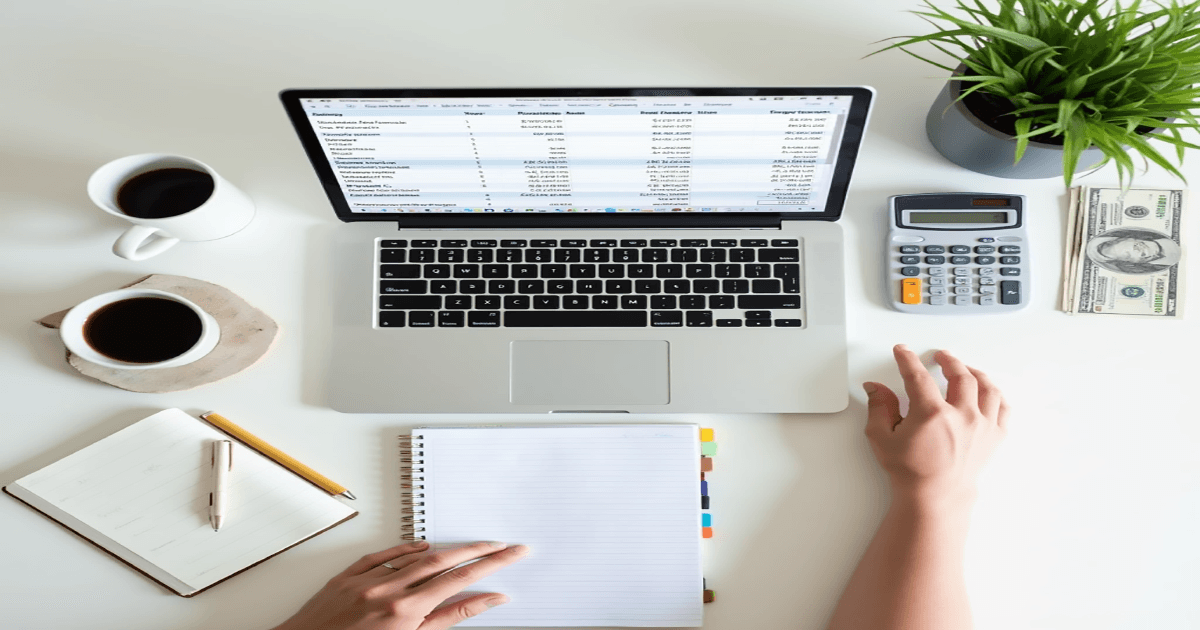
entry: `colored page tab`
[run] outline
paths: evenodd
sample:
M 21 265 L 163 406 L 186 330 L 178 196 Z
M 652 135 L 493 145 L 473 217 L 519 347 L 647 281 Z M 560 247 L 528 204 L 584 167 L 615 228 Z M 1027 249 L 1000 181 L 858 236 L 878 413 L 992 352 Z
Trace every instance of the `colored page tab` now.
M 707 442 L 701 442 L 701 454 L 705 456 L 711 456 L 716 455 L 717 449 L 717 443 L 709 441 Z
M 713 538 L 713 531 L 711 527 L 702 527 L 702 538 Z
M 708 485 L 707 481 L 702 480 L 700 484 L 701 496 L 708 496 Z
M 713 463 L 711 457 L 701 457 L 701 472 L 711 472 L 713 469 Z
M 712 519 L 710 513 L 703 513 L 702 516 L 702 527 L 712 527 Z
M 700 442 L 710 442 L 714 441 L 714 433 L 713 429 L 709 428 L 700 428 Z

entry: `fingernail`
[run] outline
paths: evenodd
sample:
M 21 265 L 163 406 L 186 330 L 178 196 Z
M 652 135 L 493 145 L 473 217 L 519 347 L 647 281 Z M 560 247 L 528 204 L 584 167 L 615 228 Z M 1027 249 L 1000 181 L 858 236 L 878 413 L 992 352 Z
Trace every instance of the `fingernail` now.
M 497 541 L 490 541 L 489 544 L 493 547 L 497 548 L 498 549 L 502 549 L 506 547 L 506 543 Z
M 873 394 L 877 391 L 877 386 L 873 383 L 868 382 L 863 384 L 863 388 L 867 395 L 869 396 Z
M 512 552 L 519 555 L 523 555 L 529 552 L 529 547 L 525 545 L 519 545 L 512 547 Z
M 909 349 L 907 345 L 903 344 L 897 344 L 895 347 L 896 350 L 904 351 L 908 351 Z
M 423 540 L 419 540 L 412 543 L 414 547 L 420 548 L 424 548 L 429 546 L 428 542 Z
M 509 602 L 511 600 L 506 596 L 500 596 L 487 600 L 486 604 L 489 608 L 498 606 Z

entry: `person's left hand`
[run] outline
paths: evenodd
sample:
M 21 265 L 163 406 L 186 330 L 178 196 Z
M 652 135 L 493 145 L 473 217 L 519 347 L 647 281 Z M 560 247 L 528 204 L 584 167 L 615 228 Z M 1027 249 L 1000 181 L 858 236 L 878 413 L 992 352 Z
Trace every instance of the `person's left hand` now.
M 428 542 L 417 541 L 365 556 L 332 579 L 293 616 L 274 630 L 442 630 L 509 600 L 505 595 L 497 593 L 478 594 L 442 607 L 444 602 L 480 579 L 521 559 L 529 550 L 523 545 L 509 547 L 499 542 L 482 542 L 442 551 L 428 551 Z

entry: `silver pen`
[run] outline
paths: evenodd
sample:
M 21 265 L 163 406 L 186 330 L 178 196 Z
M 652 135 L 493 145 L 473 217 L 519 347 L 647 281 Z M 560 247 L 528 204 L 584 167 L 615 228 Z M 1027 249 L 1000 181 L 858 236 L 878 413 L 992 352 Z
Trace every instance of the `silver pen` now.
M 217 440 L 212 443 L 212 473 L 213 489 L 210 495 L 210 522 L 215 532 L 219 530 L 227 516 L 228 504 L 229 480 L 232 467 L 232 442 L 228 440 Z

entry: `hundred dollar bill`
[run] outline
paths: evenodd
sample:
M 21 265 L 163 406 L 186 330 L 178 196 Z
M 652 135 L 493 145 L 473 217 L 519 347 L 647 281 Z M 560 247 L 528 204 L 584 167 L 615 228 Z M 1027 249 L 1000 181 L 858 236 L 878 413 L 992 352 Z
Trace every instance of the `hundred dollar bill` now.
M 1131 189 L 1123 192 L 1118 188 L 1084 188 L 1076 215 L 1077 235 L 1073 250 L 1074 255 L 1070 304 L 1072 314 L 1130 315 L 1177 317 L 1182 315 L 1182 223 L 1186 197 L 1185 190 Z
M 1071 187 L 1069 191 L 1065 237 L 1063 253 L 1062 284 L 1060 294 L 1060 309 L 1068 313 L 1072 312 L 1075 260 L 1077 225 L 1077 219 L 1082 187 Z

